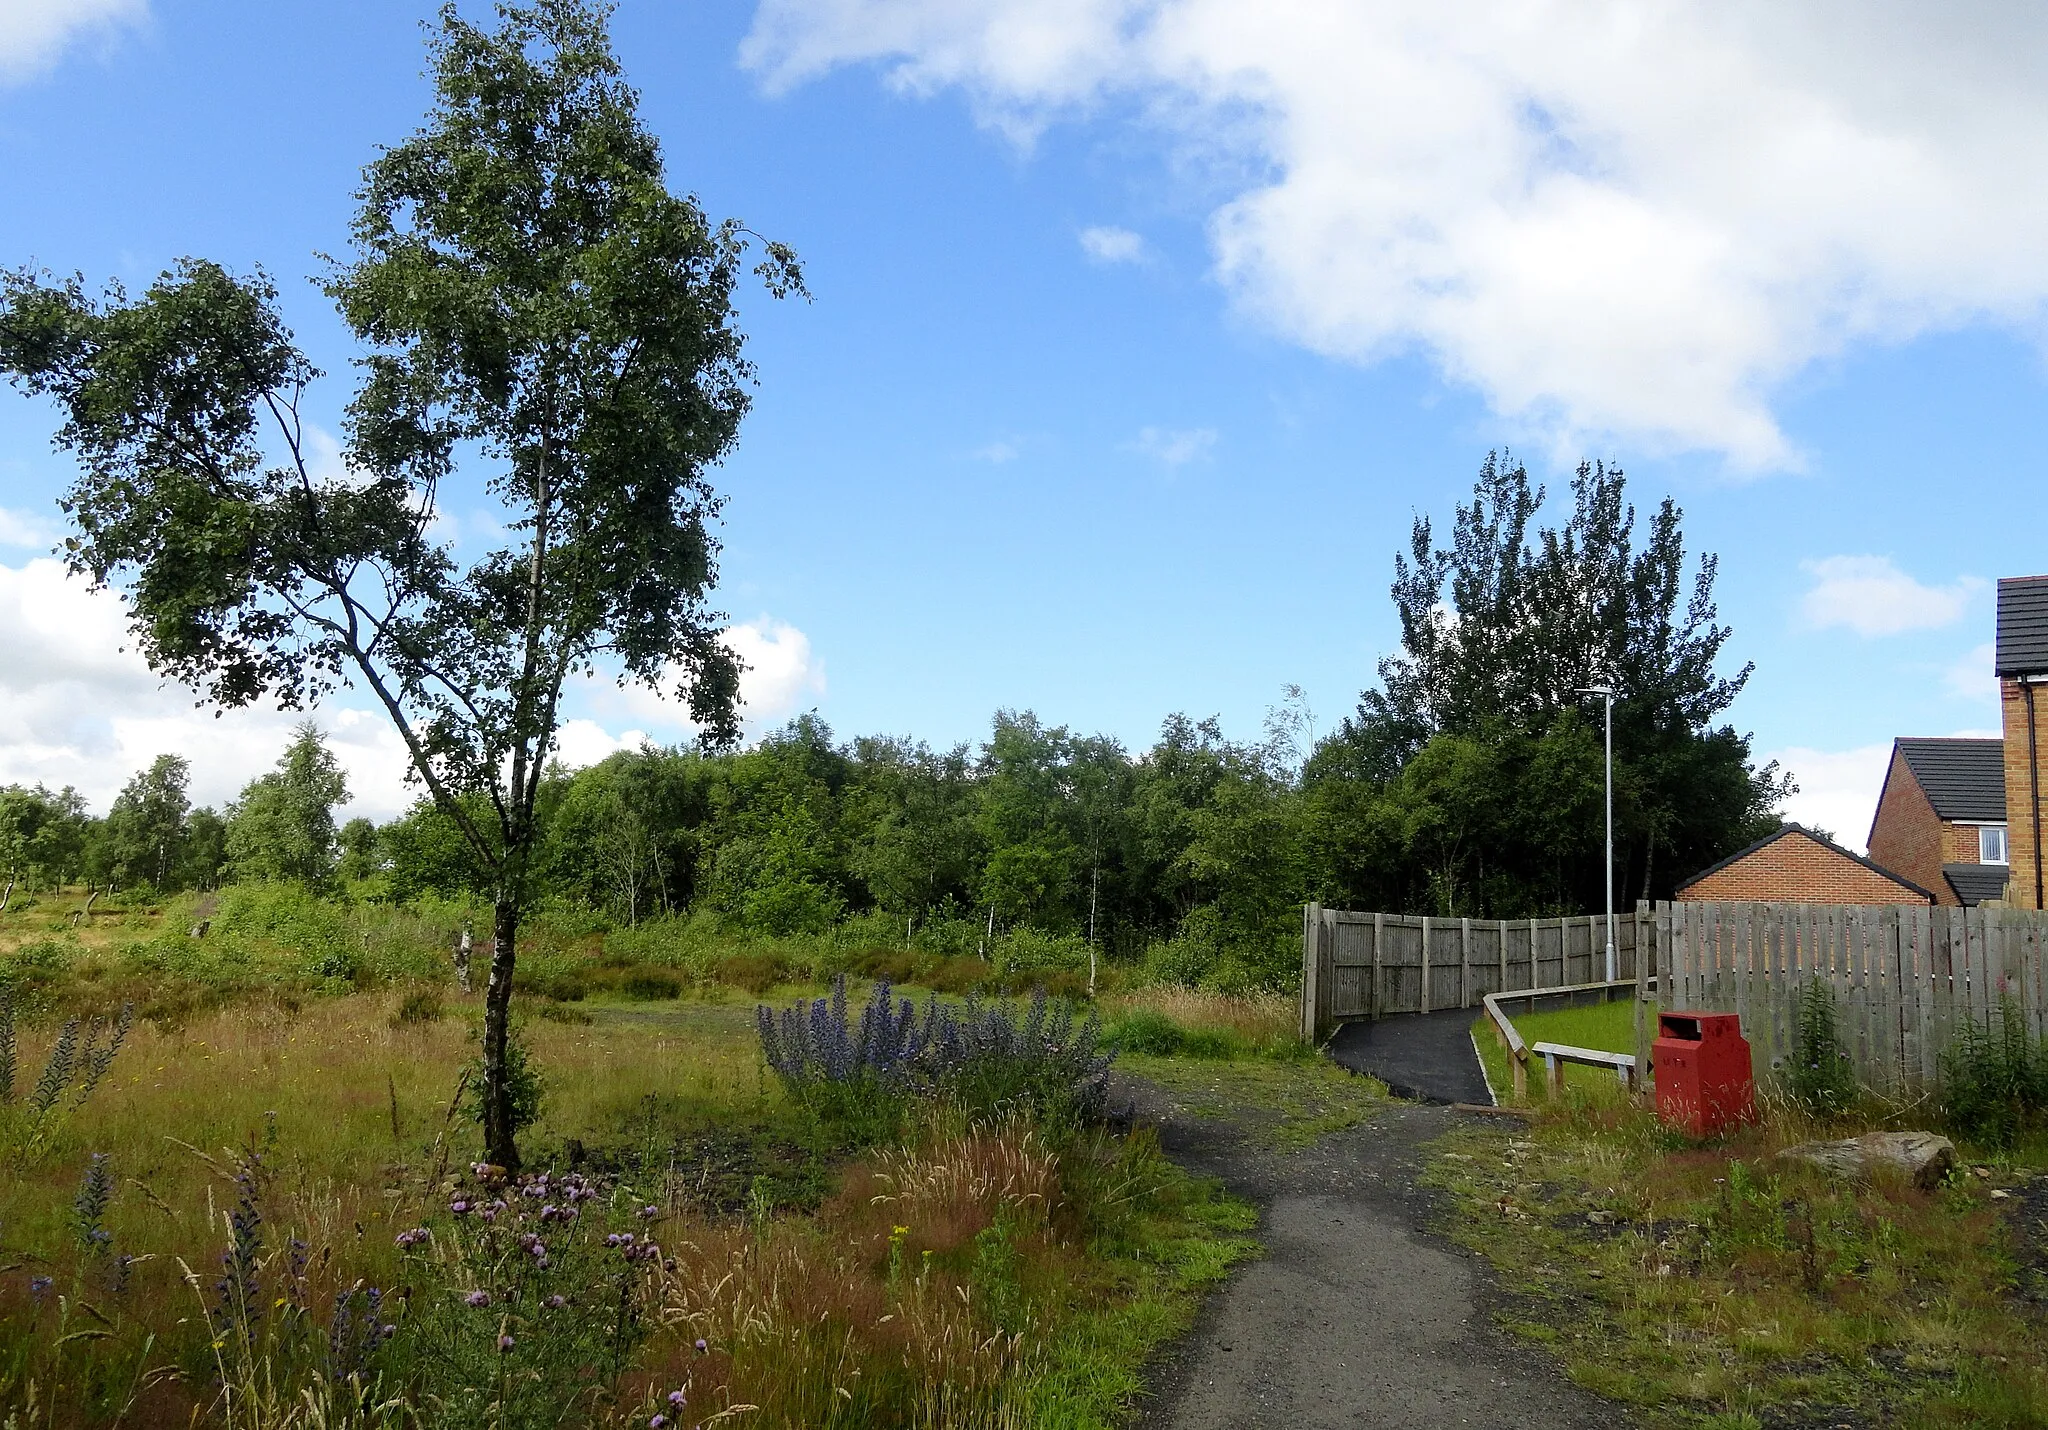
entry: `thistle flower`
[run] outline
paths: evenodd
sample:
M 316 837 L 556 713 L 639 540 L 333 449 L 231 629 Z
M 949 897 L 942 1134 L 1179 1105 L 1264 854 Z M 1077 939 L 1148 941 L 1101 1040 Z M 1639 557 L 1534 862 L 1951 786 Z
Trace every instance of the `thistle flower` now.
M 464 1299 L 467 1305 L 474 1308 L 481 1308 L 489 1305 L 491 1301 L 490 1293 L 483 1290 L 476 1290 L 467 1294 Z
M 514 1348 L 515 1338 L 509 1334 L 501 1334 L 497 1342 L 500 1353 L 508 1353 Z

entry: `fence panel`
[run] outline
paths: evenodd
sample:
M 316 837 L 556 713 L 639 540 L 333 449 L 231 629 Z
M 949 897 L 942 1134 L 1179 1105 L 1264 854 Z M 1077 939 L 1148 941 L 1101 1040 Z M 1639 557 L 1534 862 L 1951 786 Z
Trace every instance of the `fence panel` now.
M 1966 1023 L 1996 1022 L 2009 999 L 2037 1034 L 2048 1025 L 2048 912 L 1906 905 L 1878 907 L 1706 902 L 1658 905 L 1654 918 L 1671 931 L 1653 956 L 1662 1007 L 1736 1012 L 1755 1052 L 1758 1072 L 1783 1069 L 1796 1050 L 1800 990 L 1815 982 L 1834 993 L 1840 1039 L 1862 1082 L 1889 1092 L 1919 1092 L 1938 1084 L 1943 1057 Z

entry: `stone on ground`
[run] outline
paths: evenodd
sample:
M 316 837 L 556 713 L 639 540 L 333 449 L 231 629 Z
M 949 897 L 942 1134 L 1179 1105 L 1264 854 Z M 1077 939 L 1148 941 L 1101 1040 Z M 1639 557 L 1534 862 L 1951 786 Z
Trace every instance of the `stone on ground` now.
M 1887 1131 L 1834 1141 L 1809 1142 L 1787 1148 L 1778 1154 L 1781 1158 L 1806 1162 L 1834 1175 L 1859 1181 L 1877 1172 L 1899 1173 L 1924 1189 L 1938 1185 L 1957 1163 L 1954 1143 L 1940 1135 L 1918 1131 Z

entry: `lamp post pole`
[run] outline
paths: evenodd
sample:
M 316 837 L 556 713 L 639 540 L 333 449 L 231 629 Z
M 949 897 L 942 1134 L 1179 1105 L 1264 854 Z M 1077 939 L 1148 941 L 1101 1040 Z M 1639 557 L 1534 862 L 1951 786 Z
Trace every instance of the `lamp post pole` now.
M 1613 982 L 1619 978 L 1614 904 L 1612 712 L 1616 691 L 1611 683 L 1604 682 L 1595 686 L 1580 688 L 1582 693 L 1602 696 L 1604 705 L 1605 820 L 1605 908 L 1606 940 L 1605 953 L 1606 981 Z

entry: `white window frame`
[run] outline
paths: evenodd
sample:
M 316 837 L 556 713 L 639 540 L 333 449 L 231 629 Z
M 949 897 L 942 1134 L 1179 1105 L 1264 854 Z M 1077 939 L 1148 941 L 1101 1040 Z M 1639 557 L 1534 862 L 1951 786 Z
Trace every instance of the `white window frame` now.
M 2005 866 L 2010 864 L 2010 854 L 2007 824 L 1984 823 L 1977 826 L 1979 841 L 1979 863 Z M 1997 843 L 1997 858 L 1990 857 L 1987 851 L 1988 836 L 1995 834 Z

